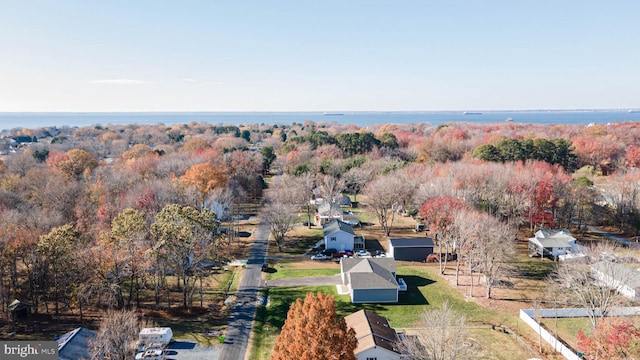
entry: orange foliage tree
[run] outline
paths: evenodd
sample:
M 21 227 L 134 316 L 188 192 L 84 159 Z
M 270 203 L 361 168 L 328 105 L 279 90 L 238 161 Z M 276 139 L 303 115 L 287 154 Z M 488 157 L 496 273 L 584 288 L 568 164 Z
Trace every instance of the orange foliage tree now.
M 324 359 L 347 360 L 355 360 L 354 351 L 357 345 L 357 340 L 355 336 L 355 332 L 352 328 L 348 328 L 343 318 L 338 319 L 335 308 L 334 297 L 318 292 L 317 297 L 313 293 L 308 292 L 303 302 L 299 297 L 290 307 L 282 331 L 276 340 L 274 351 L 271 357 L 272 360 L 320 360 Z
M 181 183 L 189 187 L 194 186 L 202 197 L 200 200 L 203 205 L 207 195 L 212 189 L 225 185 L 226 181 L 226 175 L 225 170 L 209 163 L 200 163 L 190 167 L 180 179 Z
M 83 174 L 92 170 L 98 166 L 98 162 L 86 151 L 82 149 L 73 149 L 63 154 L 53 152 L 47 159 L 47 164 L 55 168 L 64 173 L 67 178 L 74 178 L 78 179 Z

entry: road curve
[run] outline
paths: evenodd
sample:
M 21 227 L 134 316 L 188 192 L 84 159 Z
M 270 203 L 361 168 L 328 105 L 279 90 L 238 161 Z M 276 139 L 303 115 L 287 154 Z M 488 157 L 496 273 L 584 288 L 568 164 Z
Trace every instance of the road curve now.
M 248 345 L 249 338 L 256 309 L 258 289 L 261 283 L 261 266 L 266 260 L 269 232 L 268 224 L 261 222 L 254 234 L 254 239 L 250 251 L 246 269 L 244 270 L 236 298 L 236 302 L 232 307 L 224 343 L 219 358 L 221 360 L 240 360 L 245 358 Z

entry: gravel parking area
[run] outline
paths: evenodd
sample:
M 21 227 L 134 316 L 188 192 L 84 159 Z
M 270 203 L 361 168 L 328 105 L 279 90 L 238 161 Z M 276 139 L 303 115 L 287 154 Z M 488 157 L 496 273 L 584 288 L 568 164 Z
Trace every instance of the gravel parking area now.
M 213 360 L 218 359 L 220 351 L 222 345 L 218 346 L 200 347 L 196 343 L 188 341 L 177 341 L 168 345 L 166 352 L 167 356 L 166 357 L 167 360 Z

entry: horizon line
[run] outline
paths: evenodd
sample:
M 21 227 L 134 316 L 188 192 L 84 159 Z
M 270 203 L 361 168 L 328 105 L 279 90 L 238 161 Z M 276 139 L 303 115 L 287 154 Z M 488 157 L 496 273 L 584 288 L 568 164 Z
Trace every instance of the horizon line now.
M 447 110 L 248 110 L 250 111 L 236 110 L 223 111 L 219 110 L 146 110 L 124 111 L 0 111 L 0 114 L 99 114 L 103 113 L 124 114 L 139 114 L 158 113 L 156 114 L 168 113 L 177 114 L 182 113 L 186 114 L 203 113 L 289 113 L 293 114 L 298 113 L 340 114 L 371 113 L 441 113 L 464 112 L 562 112 L 591 112 L 608 111 L 613 112 L 635 110 L 639 110 L 640 107 L 619 107 L 617 108 L 576 108 L 566 109 L 550 108 L 528 109 L 469 109 Z

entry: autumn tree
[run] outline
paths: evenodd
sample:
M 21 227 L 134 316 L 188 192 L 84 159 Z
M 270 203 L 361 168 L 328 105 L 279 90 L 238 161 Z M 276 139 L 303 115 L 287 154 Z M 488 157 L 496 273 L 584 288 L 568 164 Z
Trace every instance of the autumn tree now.
M 47 164 L 59 170 L 67 176 L 67 178 L 73 178 L 77 179 L 86 172 L 89 172 L 98 166 L 98 162 L 85 150 L 81 149 L 73 149 L 63 154 L 59 153 L 54 153 L 50 154 L 46 161 Z
M 446 360 L 469 359 L 474 357 L 475 350 L 466 344 L 469 337 L 469 333 L 466 328 L 466 320 L 464 316 L 457 313 L 445 302 L 441 308 L 428 310 L 424 311 L 416 334 L 407 335 L 401 345 L 401 350 L 403 354 L 407 359 L 416 360 Z
M 53 298 L 55 315 L 59 315 L 59 305 L 62 298 L 66 295 L 73 283 L 75 252 L 78 246 L 78 235 L 71 225 L 68 224 L 52 229 L 48 234 L 41 236 L 38 245 L 38 252 L 44 257 L 44 264 L 42 264 L 44 272 L 49 280 L 45 291 L 48 298 Z
M 584 353 L 585 359 L 592 360 L 602 359 L 613 360 L 636 359 L 640 357 L 640 328 L 630 321 L 613 318 L 599 322 L 591 335 L 587 335 L 580 329 L 577 334 L 578 342 L 578 348 Z
M 101 322 L 95 338 L 89 340 L 89 351 L 91 355 L 91 359 L 102 360 L 110 360 L 114 359 L 123 360 L 132 359 L 136 352 L 138 335 L 141 329 L 146 326 L 144 322 L 140 321 L 136 312 L 128 310 L 108 310 Z
M 442 245 L 445 244 L 445 254 L 444 265 L 440 256 L 440 272 L 444 273 L 449 252 L 449 247 L 454 245 L 452 236 L 454 220 L 457 213 L 466 207 L 464 203 L 461 199 L 445 196 L 440 196 L 429 199 L 420 206 L 419 213 L 421 217 L 429 226 L 435 235 L 439 246 L 439 251 L 442 255 Z
M 128 306 L 130 306 L 135 290 L 139 304 L 139 291 L 138 286 L 142 271 L 141 266 L 144 262 L 144 252 L 147 247 L 145 241 L 147 230 L 145 223 L 145 214 L 141 211 L 128 208 L 120 213 L 112 222 L 111 227 L 111 231 L 107 238 L 108 243 L 111 248 L 115 279 L 119 280 L 124 276 L 128 276 L 129 293 L 128 300 Z
M 182 280 L 183 302 L 184 307 L 190 308 L 195 287 L 197 271 L 197 263 L 204 258 L 214 254 L 216 242 L 215 233 L 217 227 L 216 214 L 207 209 L 199 211 L 192 207 L 172 204 L 164 207 L 161 212 L 157 214 L 155 221 L 151 226 L 151 233 L 157 240 L 152 251 L 156 259 L 164 259 L 171 270 Z
M 200 208 L 204 203 L 208 193 L 215 188 L 223 186 L 226 182 L 226 177 L 224 169 L 215 166 L 209 163 L 199 163 L 201 164 L 196 164 L 190 167 L 180 179 L 181 183 L 188 187 L 192 186 L 197 190 L 198 196 L 196 200 L 196 206 Z
M 357 345 L 357 340 L 355 336 L 355 332 L 352 328 L 348 328 L 344 319 L 337 316 L 334 300 L 332 296 L 318 292 L 317 297 L 309 291 L 304 300 L 299 298 L 290 307 L 284 325 L 280 334 L 276 339 L 274 350 L 271 356 L 271 360 L 355 360 L 354 351 Z

